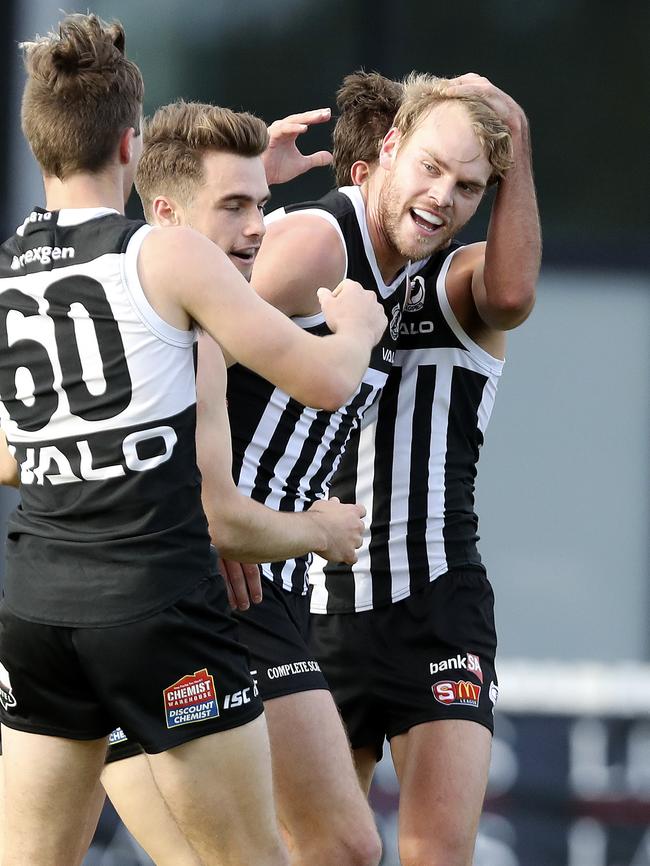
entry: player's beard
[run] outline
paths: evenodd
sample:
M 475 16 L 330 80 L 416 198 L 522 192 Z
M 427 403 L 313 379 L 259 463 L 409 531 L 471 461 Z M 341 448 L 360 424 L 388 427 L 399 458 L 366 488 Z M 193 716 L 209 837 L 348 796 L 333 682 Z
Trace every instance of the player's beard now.
M 405 217 L 410 219 L 410 214 L 403 206 L 399 199 L 398 191 L 395 185 L 389 177 L 379 191 L 378 208 L 378 213 L 384 237 L 389 245 L 405 260 L 418 261 L 428 257 L 434 252 L 448 245 L 453 236 L 450 227 L 446 227 L 444 232 L 433 238 L 421 236 L 411 241 L 400 241 L 399 232 L 400 223 Z

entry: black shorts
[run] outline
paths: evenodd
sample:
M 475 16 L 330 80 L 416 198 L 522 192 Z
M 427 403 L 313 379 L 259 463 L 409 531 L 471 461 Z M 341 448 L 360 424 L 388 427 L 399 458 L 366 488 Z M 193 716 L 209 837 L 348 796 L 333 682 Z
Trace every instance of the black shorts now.
M 311 646 L 320 663 L 343 719 L 353 748 L 373 747 L 378 761 L 382 755 L 384 739 L 404 733 L 417 724 L 440 719 L 462 719 L 475 721 L 493 731 L 493 711 L 498 692 L 494 662 L 497 642 L 493 611 L 494 597 L 490 582 L 480 569 L 446 573 L 406 599 L 374 610 L 356 613 L 312 615 Z
M 249 672 L 249 657 L 237 638 L 237 626 L 230 614 L 223 580 L 217 577 L 204 577 L 192 591 L 168 608 L 139 622 L 101 628 L 50 626 L 28 622 L 13 615 L 4 605 L 0 605 L 0 659 L 11 679 L 0 694 L 2 723 L 22 731 L 78 739 L 93 739 L 105 736 L 119 727 L 129 739 L 141 743 L 146 752 L 157 753 L 204 735 L 241 726 L 259 716 L 263 709 Z
M 248 610 L 235 612 L 241 641 L 248 648 L 253 666 L 251 671 L 263 700 L 315 689 L 328 689 L 328 684 L 308 645 L 310 624 L 309 597 L 289 592 L 263 578 L 263 600 L 258 604 L 251 605 Z

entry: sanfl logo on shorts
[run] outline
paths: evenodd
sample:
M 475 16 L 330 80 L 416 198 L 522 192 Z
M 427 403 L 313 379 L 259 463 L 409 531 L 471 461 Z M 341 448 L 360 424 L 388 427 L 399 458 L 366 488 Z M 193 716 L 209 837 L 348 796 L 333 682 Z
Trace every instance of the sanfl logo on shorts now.
M 0 661 L 0 703 L 5 710 L 16 706 L 17 702 L 12 689 L 9 673 L 3 664 Z

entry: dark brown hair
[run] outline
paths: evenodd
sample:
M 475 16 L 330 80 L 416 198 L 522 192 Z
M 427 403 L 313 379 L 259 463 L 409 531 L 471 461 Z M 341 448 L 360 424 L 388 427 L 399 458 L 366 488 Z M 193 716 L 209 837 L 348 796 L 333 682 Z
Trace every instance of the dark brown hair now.
M 371 163 L 378 159 L 379 150 L 384 137 L 393 124 L 394 117 L 400 105 L 403 93 L 402 84 L 387 78 L 378 73 L 359 70 L 345 77 L 337 93 L 337 106 L 339 114 L 333 134 L 333 169 L 337 186 L 345 186 L 351 183 L 350 171 L 354 161 L 361 160 Z

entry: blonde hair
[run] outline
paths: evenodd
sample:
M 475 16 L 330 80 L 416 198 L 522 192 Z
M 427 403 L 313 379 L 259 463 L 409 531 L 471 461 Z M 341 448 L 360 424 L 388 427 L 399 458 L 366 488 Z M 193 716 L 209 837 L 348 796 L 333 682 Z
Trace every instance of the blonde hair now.
M 74 14 L 65 18 L 60 24 L 57 32 L 22 44 L 27 75 L 21 110 L 22 128 L 33 153 L 45 174 L 63 179 L 77 171 L 95 172 L 103 168 L 110 159 L 124 130 L 132 127 L 139 135 L 144 89 L 141 73 L 137 66 L 125 58 L 125 33 L 119 21 L 108 24 L 93 14 Z
M 447 96 L 444 89 L 450 84 L 450 80 L 423 73 L 412 73 L 403 81 L 404 93 L 402 101 L 393 123 L 400 133 L 402 141 L 407 140 L 425 115 L 436 105 L 449 101 L 461 102 L 467 112 L 474 131 L 484 150 L 492 169 L 489 183 L 493 183 L 503 176 L 513 165 L 511 132 L 508 127 L 485 101 L 475 96 Z
M 145 123 L 143 151 L 137 169 L 135 182 L 147 219 L 152 220 L 151 206 L 157 194 L 171 195 L 186 205 L 190 203 L 203 178 L 202 155 L 210 151 L 222 151 L 248 157 L 261 156 L 268 144 L 268 132 L 265 122 L 249 113 L 241 113 L 209 104 L 180 100 L 161 108 Z

